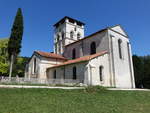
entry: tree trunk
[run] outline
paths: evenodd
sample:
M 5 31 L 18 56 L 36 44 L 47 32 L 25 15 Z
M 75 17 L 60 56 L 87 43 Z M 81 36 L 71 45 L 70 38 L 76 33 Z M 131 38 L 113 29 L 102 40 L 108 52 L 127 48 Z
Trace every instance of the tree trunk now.
M 12 72 L 14 60 L 14 55 L 12 53 L 10 63 L 9 76 L 10 81 L 11 80 Z

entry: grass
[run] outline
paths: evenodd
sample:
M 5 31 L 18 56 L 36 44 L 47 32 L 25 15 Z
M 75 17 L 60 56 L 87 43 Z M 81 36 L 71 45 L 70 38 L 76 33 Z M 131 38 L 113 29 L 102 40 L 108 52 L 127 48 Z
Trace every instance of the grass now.
M 0 113 L 150 113 L 150 92 L 142 91 L 110 91 L 106 90 L 100 91 L 89 92 L 85 90 L 72 90 L 52 89 L 12 89 L 0 88 Z

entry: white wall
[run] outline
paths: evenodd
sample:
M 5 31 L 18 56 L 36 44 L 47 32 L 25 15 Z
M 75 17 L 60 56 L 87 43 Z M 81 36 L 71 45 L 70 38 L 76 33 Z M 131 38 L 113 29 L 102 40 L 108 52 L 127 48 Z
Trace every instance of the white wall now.
M 105 55 L 99 56 L 89 61 L 88 66 L 87 64 L 87 69 L 88 69 L 85 76 L 87 76 L 89 77 L 85 78 L 89 80 L 85 80 L 88 84 L 93 85 L 109 86 L 111 86 L 110 81 L 111 83 L 110 79 L 111 81 L 110 76 L 109 65 L 108 54 L 103 54 Z M 103 73 L 102 75 L 103 81 L 100 81 L 100 76 L 99 67 L 102 66 L 103 66 Z
M 77 33 L 80 33 L 81 34 L 81 38 L 85 37 L 84 36 L 84 28 L 80 26 L 76 25 L 76 23 L 74 24 L 67 22 L 66 25 L 66 37 L 69 38 L 70 38 L 70 32 L 73 31 L 74 33 L 74 40 L 78 40 L 77 37 Z M 76 27 L 76 32 L 75 30 Z
M 40 58 L 38 56 L 34 55 L 33 55 L 31 59 L 30 60 L 30 61 L 26 67 L 25 77 L 30 78 L 38 78 L 38 74 L 39 70 L 40 66 L 39 68 Z M 34 74 L 34 60 L 36 57 L 36 65 L 37 63 L 36 67 L 36 71 Z
M 77 78 L 75 79 L 80 80 L 81 80 L 83 83 L 84 79 L 85 74 L 84 76 L 85 70 L 85 68 L 87 64 L 87 62 L 81 62 L 83 63 L 72 64 L 59 67 L 55 68 L 51 68 L 47 70 L 47 75 L 48 73 L 47 77 L 51 79 L 53 79 L 54 74 L 53 76 L 54 70 L 56 70 L 56 79 L 65 79 L 63 78 L 68 79 L 73 79 L 73 68 L 75 65 L 76 69 L 76 76 Z
M 46 69 L 49 67 L 56 66 L 54 65 L 59 64 L 65 61 L 63 60 L 56 59 L 50 58 L 45 58 L 38 55 L 36 55 L 34 54 L 31 59 L 30 62 L 29 62 L 27 67 L 25 67 L 29 69 L 25 69 L 29 71 L 25 73 L 26 77 L 29 78 L 38 78 L 43 79 L 47 78 L 46 75 Z M 34 59 L 35 57 L 37 62 L 36 65 L 37 69 L 36 67 L 36 73 L 32 73 L 34 72 L 32 71 L 34 67 L 33 63 L 34 65 Z
M 131 62 L 132 58 L 132 54 L 130 54 L 129 56 L 128 51 L 127 43 L 129 43 L 129 40 L 127 36 L 123 36 L 124 34 L 122 35 L 113 31 L 114 29 L 112 30 L 108 30 L 108 33 L 110 37 L 110 49 L 111 47 L 113 51 L 109 51 L 111 52 L 111 62 L 113 67 L 112 69 L 114 82 L 114 86 L 118 87 L 129 88 L 133 88 L 135 87 L 134 84 L 133 66 L 130 62 Z M 118 43 L 118 39 L 121 39 L 122 41 L 122 54 L 123 58 L 121 59 L 120 60 L 119 54 Z M 119 30 L 117 31 L 121 33 Z M 130 55 L 131 60 L 129 58 Z
M 79 80 L 86 84 L 90 85 L 92 85 L 90 84 L 95 85 L 110 86 L 110 76 L 109 65 L 108 54 L 104 54 L 106 55 L 100 56 L 89 61 L 84 62 L 80 63 L 73 64 L 67 65 L 65 67 L 63 66 L 55 68 L 51 68 L 47 70 L 48 74 L 48 78 L 51 79 L 53 79 L 53 75 L 55 69 L 56 71 L 56 79 L 64 79 L 64 75 L 65 77 L 65 79 L 73 79 L 73 67 L 76 66 L 77 76 L 77 80 Z M 99 66 L 103 66 L 103 80 L 101 83 L 100 79 L 99 70 Z
M 74 43 L 65 47 L 64 56 L 67 58 L 72 58 L 72 51 L 75 47 L 76 51 L 76 57 L 78 58 L 83 56 L 90 55 L 90 44 L 94 41 L 96 44 L 96 50 L 97 54 L 99 52 L 105 51 L 109 51 L 109 47 L 107 46 L 109 46 L 108 37 L 106 32 L 100 32 L 102 33 L 98 33 L 81 41 Z
M 62 24 L 60 24 L 56 29 L 55 27 L 54 40 L 54 45 L 56 45 L 57 45 L 57 47 L 55 46 L 54 49 L 54 53 L 61 54 L 64 52 L 64 47 L 62 47 L 78 40 L 77 38 L 77 34 L 80 33 L 82 39 L 84 36 L 84 26 L 80 26 L 76 24 L 76 21 L 74 24 L 68 21 L 68 19 L 66 19 L 66 21 Z M 73 40 L 70 36 L 70 32 L 73 31 L 74 33 L 74 35 Z M 60 40 L 58 42 L 57 38 L 57 34 L 58 35 L 60 36 Z M 62 39 L 62 32 L 64 32 L 64 39 Z M 60 52 L 59 50 L 60 47 Z M 76 31 L 75 29 L 76 27 Z

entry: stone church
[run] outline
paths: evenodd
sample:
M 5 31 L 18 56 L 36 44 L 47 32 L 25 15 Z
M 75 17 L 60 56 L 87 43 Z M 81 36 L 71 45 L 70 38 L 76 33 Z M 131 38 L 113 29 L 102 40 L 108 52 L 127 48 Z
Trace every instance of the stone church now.
M 35 51 L 31 57 L 29 62 L 26 67 L 25 72 L 25 78 L 34 78 L 50 80 L 60 80 L 64 81 L 64 82 L 68 80 L 77 81 L 84 84 L 89 85 L 98 85 L 110 87 L 129 88 L 135 88 L 134 76 L 132 58 L 131 46 L 128 35 L 120 25 L 117 25 L 112 27 L 108 27 L 98 31 L 88 36 L 84 36 L 84 23 L 75 19 L 66 16 L 59 21 L 54 25 L 54 52 L 49 52 Z

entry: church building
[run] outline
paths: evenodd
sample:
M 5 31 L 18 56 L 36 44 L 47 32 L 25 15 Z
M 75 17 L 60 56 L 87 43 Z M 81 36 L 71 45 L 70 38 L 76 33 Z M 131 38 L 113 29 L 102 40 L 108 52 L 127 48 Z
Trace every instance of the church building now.
M 31 57 L 29 62 L 26 67 L 25 72 L 25 78 L 34 78 L 41 79 L 49 81 L 53 80 L 60 81 L 63 83 L 67 82 L 73 82 L 75 81 L 87 85 L 98 85 L 110 87 L 127 88 L 135 88 L 134 74 L 133 69 L 132 57 L 131 46 L 128 35 L 127 34 L 122 27 L 123 26 L 117 25 L 112 27 L 108 27 L 98 31 L 88 36 L 84 36 L 84 23 L 75 19 L 66 16 L 59 21 L 54 25 L 54 52 L 49 52 L 35 51 Z

